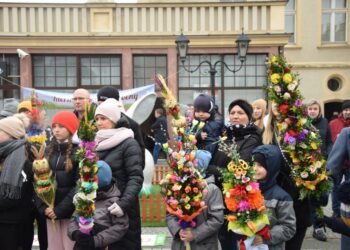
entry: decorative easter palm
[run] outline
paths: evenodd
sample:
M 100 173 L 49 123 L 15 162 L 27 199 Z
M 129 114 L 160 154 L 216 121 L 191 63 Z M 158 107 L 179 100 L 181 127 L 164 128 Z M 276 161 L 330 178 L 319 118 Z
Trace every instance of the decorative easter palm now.
M 93 227 L 93 217 L 95 209 L 95 202 L 97 186 L 97 177 L 96 175 L 98 170 L 96 164 L 98 158 L 96 154 L 96 144 L 94 140 L 96 133 L 96 128 L 94 118 L 95 110 L 95 106 L 91 104 L 90 108 L 86 104 L 84 119 L 80 122 L 78 130 L 78 135 L 81 140 L 79 149 L 76 154 L 78 161 L 79 159 L 80 178 L 78 185 L 78 193 L 74 197 L 73 201 L 75 206 L 80 230 L 82 233 L 89 234 Z
M 268 90 L 270 99 L 278 112 L 276 116 L 275 123 L 277 129 L 276 133 L 279 144 L 285 156 L 290 157 L 291 176 L 300 190 L 301 195 L 300 198 L 310 197 L 318 199 L 325 193 L 329 191 L 331 187 L 325 170 L 326 161 L 323 157 L 320 150 L 322 142 L 319 134 L 317 130 L 313 128 L 311 119 L 307 115 L 302 101 L 303 97 L 298 89 L 300 81 L 297 74 L 292 72 L 292 66 L 288 64 L 285 58 L 281 56 L 272 56 L 269 61 L 269 65 L 268 74 L 270 85 Z
M 33 161 L 34 183 L 34 189 L 37 195 L 48 207 L 53 208 L 54 206 L 55 199 L 56 183 L 52 177 L 52 171 L 49 166 L 48 162 L 44 156 L 45 148 L 45 144 L 41 144 L 39 152 L 35 146 L 31 146 L 31 150 L 36 159 Z
M 223 138 L 219 145 L 221 151 L 225 152 L 231 159 L 227 167 L 221 171 L 222 173 L 224 200 L 229 213 L 226 217 L 228 224 L 228 229 L 236 233 L 249 237 L 253 237 L 257 234 L 261 235 L 265 240 L 269 240 L 270 236 L 268 227 L 269 221 L 265 205 L 264 204 L 264 198 L 259 188 L 259 183 L 255 180 L 254 173 L 254 168 L 245 161 L 241 159 L 237 150 L 237 145 L 235 142 L 227 144 L 225 142 L 226 138 Z M 246 249 L 242 239 L 240 242 L 241 249 Z
M 156 82 L 162 91 L 162 95 L 165 99 L 165 108 L 168 114 L 172 116 L 173 132 L 175 143 L 174 147 L 169 147 L 169 143 L 163 144 L 163 149 L 167 155 L 167 161 L 172 171 L 161 181 L 162 193 L 165 200 L 168 213 L 176 216 L 182 229 L 190 230 L 196 227 L 196 218 L 206 206 L 202 196 L 207 192 L 206 187 L 206 183 L 203 178 L 198 167 L 195 150 L 197 149 L 195 135 L 205 125 L 195 120 L 191 123 L 180 113 L 181 109 L 175 98 L 167 86 L 162 76 L 158 75 Z M 186 250 L 191 249 L 189 242 L 185 242 Z

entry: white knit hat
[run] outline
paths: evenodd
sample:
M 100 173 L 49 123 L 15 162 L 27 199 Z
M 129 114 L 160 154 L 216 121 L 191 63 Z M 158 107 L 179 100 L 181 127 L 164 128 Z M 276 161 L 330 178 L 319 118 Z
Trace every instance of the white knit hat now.
M 110 120 L 114 123 L 117 123 L 121 116 L 121 109 L 120 109 L 118 101 L 113 98 L 108 98 L 107 100 L 100 104 L 97 108 L 95 112 L 95 117 L 99 114 L 104 116 Z
M 16 139 L 18 139 L 24 137 L 26 133 L 26 129 L 30 126 L 30 121 L 29 117 L 24 114 L 15 114 L 15 115 L 8 117 L 5 118 L 0 120 L 0 130 L 6 133 L 12 137 Z

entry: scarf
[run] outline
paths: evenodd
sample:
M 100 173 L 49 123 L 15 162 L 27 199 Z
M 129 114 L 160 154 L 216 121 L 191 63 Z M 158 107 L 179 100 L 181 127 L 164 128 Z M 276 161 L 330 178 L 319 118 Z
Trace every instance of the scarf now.
M 229 140 L 233 140 L 231 139 L 235 138 L 237 142 L 237 140 L 240 140 L 246 136 L 256 132 L 257 130 L 257 128 L 255 124 L 251 122 L 245 125 L 239 124 L 235 125 L 231 124 L 227 124 L 225 127 L 225 131 L 227 136 Z
M 132 130 L 124 127 L 120 127 L 122 128 L 112 129 L 107 129 L 99 130 L 96 134 L 95 140 L 97 144 L 97 146 L 96 150 L 98 151 L 102 151 L 110 149 L 118 145 L 124 141 L 129 138 L 134 138 L 134 134 Z
M 3 168 L 1 172 L 0 181 L 0 198 L 21 199 L 21 190 L 23 182 L 22 171 L 26 160 L 25 153 L 25 147 L 26 139 L 17 139 L 19 140 L 7 141 L 0 144 L 0 158 L 5 159 L 3 164 Z

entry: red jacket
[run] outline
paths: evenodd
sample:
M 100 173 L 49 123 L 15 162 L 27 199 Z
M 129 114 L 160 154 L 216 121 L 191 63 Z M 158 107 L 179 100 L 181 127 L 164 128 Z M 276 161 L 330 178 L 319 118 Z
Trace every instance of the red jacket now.
M 334 144 L 336 140 L 338 135 L 341 131 L 342 129 L 346 127 L 350 127 L 350 119 L 345 120 L 342 116 L 339 116 L 339 117 L 329 122 L 329 126 L 331 134 L 332 143 Z

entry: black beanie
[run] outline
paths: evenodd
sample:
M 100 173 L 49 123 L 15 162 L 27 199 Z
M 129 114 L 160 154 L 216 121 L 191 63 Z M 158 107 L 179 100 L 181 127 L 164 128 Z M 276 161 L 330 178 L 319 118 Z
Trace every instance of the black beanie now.
M 214 106 L 211 97 L 205 94 L 201 94 L 199 95 L 198 95 L 194 102 L 194 110 L 197 111 L 201 111 L 209 113 L 213 110 Z
M 113 98 L 119 101 L 119 92 L 117 88 L 110 86 L 105 86 L 100 89 L 97 94 L 97 100 L 100 101 L 104 101 L 109 98 Z
M 253 110 L 252 106 L 246 101 L 241 99 L 238 99 L 230 103 L 228 110 L 229 114 L 233 107 L 237 105 L 244 110 L 248 117 L 249 121 L 251 121 Z
M 264 155 L 260 153 L 257 153 L 253 154 L 253 162 L 257 162 L 258 163 L 263 167 L 266 169 L 267 169 L 266 164 L 266 159 Z
M 344 100 L 342 106 L 341 110 L 343 111 L 345 109 L 350 108 L 350 100 Z

